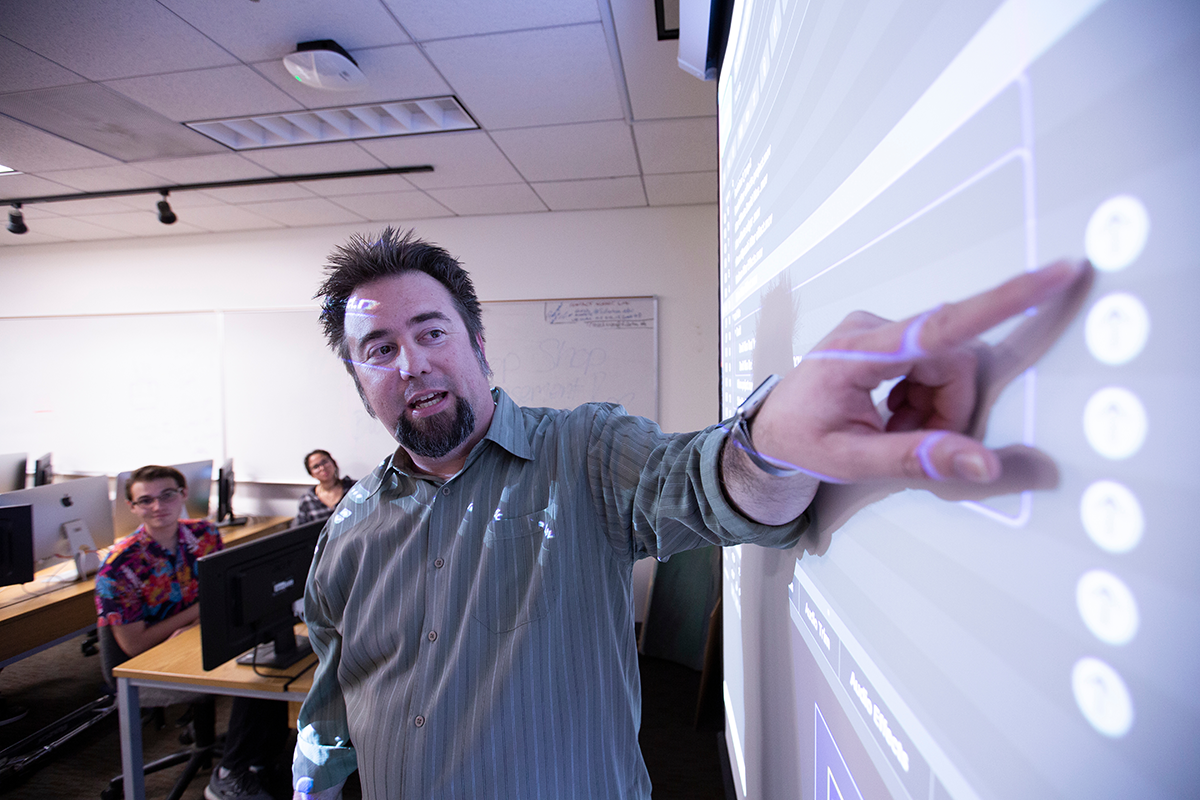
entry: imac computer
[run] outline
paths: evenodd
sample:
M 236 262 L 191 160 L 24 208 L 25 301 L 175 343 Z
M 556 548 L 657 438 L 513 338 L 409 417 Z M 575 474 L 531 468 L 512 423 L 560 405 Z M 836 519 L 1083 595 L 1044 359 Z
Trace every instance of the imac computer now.
M 183 513 L 187 519 L 206 519 L 209 514 L 212 478 L 212 460 L 204 460 L 170 465 L 184 475 L 188 491 L 188 496 Z M 116 482 L 116 492 L 113 504 L 113 524 L 115 536 L 120 538 L 131 534 L 142 522 L 129 507 L 125 492 L 125 488 L 133 471 L 126 471 L 118 474 Z
M 35 463 L 34 478 L 34 486 L 40 486 L 52 484 L 54 472 L 52 464 L 52 453 L 47 453 L 36 459 Z
M 70 580 L 93 573 L 99 568 L 100 560 L 97 551 L 113 543 L 112 515 L 106 475 L 72 480 L 0 494 L 0 508 L 18 506 L 32 506 L 33 548 L 36 570 L 62 564 L 64 569 L 56 570 L 50 580 Z M 73 558 L 75 562 L 74 567 L 69 563 Z
M 236 486 L 232 459 L 227 459 L 219 472 L 218 483 L 218 505 L 216 515 L 217 524 L 222 527 L 241 525 L 247 522 L 247 517 L 235 517 L 232 508 L 232 499 Z
M 29 505 L 21 505 L 0 508 L 0 586 L 5 586 L 32 582 L 34 573 L 32 511 Z
M 5 492 L 25 489 L 27 456 L 25 452 L 20 453 L 0 454 L 0 492 Z
M 201 557 L 197 563 L 201 602 L 200 614 L 203 669 L 211 670 L 244 653 L 239 662 L 280 669 L 286 668 L 312 651 L 306 638 L 294 635 L 295 613 L 292 606 L 303 597 L 307 575 L 324 521 L 318 521 Z

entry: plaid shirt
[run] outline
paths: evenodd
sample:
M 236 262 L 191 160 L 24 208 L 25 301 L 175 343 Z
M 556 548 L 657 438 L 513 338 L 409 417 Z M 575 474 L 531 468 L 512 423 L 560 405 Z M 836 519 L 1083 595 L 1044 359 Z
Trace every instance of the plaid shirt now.
M 124 625 L 139 621 L 152 624 L 165 620 L 183 611 L 198 601 L 199 589 L 195 561 L 200 557 L 223 548 L 220 534 L 213 524 L 205 520 L 180 520 L 178 528 L 175 553 L 168 552 L 148 534 L 143 526 L 116 544 L 96 576 L 95 585 L 95 601 L 99 625 Z
M 301 498 L 297 513 L 291 524 L 293 528 L 307 523 L 326 519 L 333 514 L 334 509 L 325 505 L 316 494 L 316 486 L 309 489 Z M 354 485 L 355 481 L 348 477 L 342 477 L 340 481 L 344 492 L 348 492 Z

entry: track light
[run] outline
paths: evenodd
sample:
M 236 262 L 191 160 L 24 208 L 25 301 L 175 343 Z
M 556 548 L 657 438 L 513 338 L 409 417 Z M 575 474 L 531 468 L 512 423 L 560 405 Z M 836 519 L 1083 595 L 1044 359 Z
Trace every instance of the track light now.
M 9 223 L 6 229 L 15 234 L 22 234 L 27 233 L 28 229 L 24 221 L 20 203 L 13 203 L 13 209 L 9 214 Z
M 167 201 L 168 191 L 162 190 L 160 193 L 163 199 L 157 203 L 158 214 L 158 218 L 161 223 L 168 225 L 173 224 L 177 221 L 177 217 Z

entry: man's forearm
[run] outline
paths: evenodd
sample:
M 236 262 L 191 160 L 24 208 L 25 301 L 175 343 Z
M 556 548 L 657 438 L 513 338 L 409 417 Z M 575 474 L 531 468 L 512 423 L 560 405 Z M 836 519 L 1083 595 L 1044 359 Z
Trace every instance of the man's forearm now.
M 789 477 L 775 477 L 759 469 L 728 436 L 722 448 L 721 463 L 721 477 L 728 499 L 746 517 L 762 524 L 781 525 L 797 519 L 810 505 L 819 485 L 819 480 L 803 474 Z
M 120 626 L 115 626 L 113 630 L 114 637 L 123 651 L 130 656 L 135 656 L 167 640 L 175 631 L 199 621 L 199 604 L 197 603 L 170 618 L 148 626 L 141 622 L 136 622 Z

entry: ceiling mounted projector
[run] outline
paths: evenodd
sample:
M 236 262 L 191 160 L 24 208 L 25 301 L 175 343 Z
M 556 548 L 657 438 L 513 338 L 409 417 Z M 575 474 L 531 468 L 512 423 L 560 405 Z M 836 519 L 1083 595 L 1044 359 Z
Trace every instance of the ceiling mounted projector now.
M 303 84 L 317 89 L 343 91 L 363 89 L 367 86 L 366 78 L 352 57 L 333 40 L 317 40 L 297 44 L 297 51 L 284 57 L 283 62 L 290 74 Z

